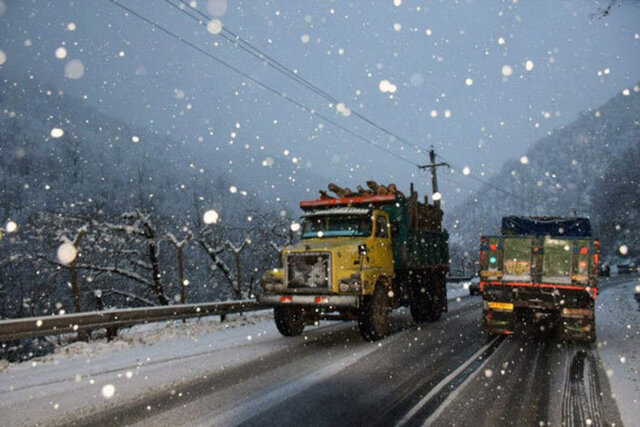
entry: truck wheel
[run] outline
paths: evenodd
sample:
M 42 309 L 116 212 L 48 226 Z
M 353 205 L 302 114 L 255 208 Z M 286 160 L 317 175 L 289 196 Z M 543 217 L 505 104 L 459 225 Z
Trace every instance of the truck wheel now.
M 595 316 L 590 323 L 591 329 L 586 335 L 586 341 L 590 343 L 595 343 L 596 341 L 596 331 Z
M 443 310 L 443 304 L 441 300 L 441 295 L 436 291 L 429 294 L 429 298 L 427 320 L 432 322 L 439 320 L 442 314 Z
M 288 307 L 274 307 L 274 315 L 275 323 L 279 332 L 284 336 L 288 337 L 300 335 L 304 329 L 305 325 L 303 317 L 302 309 L 295 307 Z
M 427 321 L 436 321 L 441 317 L 443 310 L 443 305 L 436 289 L 431 290 L 431 291 L 424 289 L 424 293 L 417 285 L 414 289 L 413 297 L 410 303 L 410 309 L 412 317 L 416 322 L 421 323 Z
M 389 318 L 389 302 L 386 288 L 382 284 L 377 284 L 373 295 L 368 299 L 364 303 L 360 310 L 359 315 L 358 323 L 361 336 L 367 341 L 374 341 L 379 340 L 389 334 L 390 327 Z
M 421 294 L 419 289 L 414 289 L 414 290 L 410 304 L 410 310 L 412 317 L 415 322 L 420 323 L 424 322 L 428 320 L 428 304 L 427 299 L 428 295 L 425 293 Z

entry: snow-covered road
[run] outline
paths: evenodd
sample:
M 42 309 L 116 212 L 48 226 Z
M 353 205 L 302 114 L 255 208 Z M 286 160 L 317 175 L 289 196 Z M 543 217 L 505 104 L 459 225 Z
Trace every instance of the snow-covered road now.
M 400 419 L 431 389 L 486 344 L 478 329 L 480 297 L 466 297 L 464 288 L 452 291 L 451 311 L 442 322 L 416 327 L 405 312 L 394 314 L 394 335 L 378 343 L 363 343 L 352 323 L 325 323 L 309 329 L 300 337 L 285 339 L 276 332 L 270 312 L 260 312 L 234 317 L 222 325 L 217 318 L 139 326 L 122 332 L 115 342 L 76 343 L 59 349 L 56 354 L 22 363 L 0 366 L 0 425 L 108 422 L 165 425 L 229 425 L 260 420 L 276 423 L 283 402 L 293 405 L 303 414 L 318 413 L 316 421 L 345 423 L 384 410 L 380 420 Z M 605 289 L 598 301 L 598 353 L 601 358 L 615 398 L 626 425 L 632 425 L 640 393 L 638 385 L 640 314 L 632 294 L 634 278 Z M 326 405 L 331 399 L 349 400 L 338 405 L 342 413 L 324 415 L 316 405 Z M 538 348 L 515 352 L 546 360 Z M 382 398 L 388 402 L 391 394 L 396 402 L 384 408 L 371 402 Z M 294 416 L 284 424 L 300 421 Z M 361 410 L 349 409 L 360 404 Z
M 633 296 L 634 287 L 640 285 L 640 278 L 630 278 L 621 285 L 614 287 L 603 293 L 597 304 L 597 317 L 598 351 L 611 385 L 613 396 L 619 407 L 623 421 L 626 426 L 640 425 L 640 308 Z

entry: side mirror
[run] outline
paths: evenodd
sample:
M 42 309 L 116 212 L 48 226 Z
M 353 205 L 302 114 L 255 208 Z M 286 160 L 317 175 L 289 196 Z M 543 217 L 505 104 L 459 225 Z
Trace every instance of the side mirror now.
M 360 256 L 365 256 L 367 253 L 367 249 L 366 244 L 362 244 L 358 246 L 358 251 Z

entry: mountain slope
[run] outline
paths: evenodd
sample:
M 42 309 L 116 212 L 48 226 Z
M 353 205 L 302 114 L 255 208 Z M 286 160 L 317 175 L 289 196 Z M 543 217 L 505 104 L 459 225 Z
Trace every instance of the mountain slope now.
M 640 88 L 636 85 L 633 90 L 619 94 L 597 109 L 583 113 L 577 120 L 535 143 L 528 151 L 525 159 L 508 161 L 498 174 L 489 179 L 490 183 L 512 194 L 505 194 L 485 185 L 477 193 L 445 216 L 453 241 L 467 249 L 475 250 L 481 234 L 499 233 L 500 217 L 507 215 L 578 215 L 591 217 L 597 235 L 606 236 L 607 240 L 602 242 L 604 253 L 613 256 L 630 228 L 638 230 L 640 219 L 629 203 L 637 205 L 640 195 L 637 178 L 633 177 L 634 167 L 640 160 Z M 625 195 L 626 201 L 612 199 L 611 194 Z M 629 255 L 637 254 L 637 245 Z M 614 208 L 618 211 L 613 215 Z

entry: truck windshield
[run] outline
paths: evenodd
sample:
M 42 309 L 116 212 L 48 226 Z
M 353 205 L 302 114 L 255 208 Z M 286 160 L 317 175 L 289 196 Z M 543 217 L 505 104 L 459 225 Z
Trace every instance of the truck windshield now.
M 329 215 L 325 216 L 319 216 L 309 217 L 305 219 L 303 227 L 303 233 L 302 238 L 333 237 L 338 236 L 370 236 L 372 231 L 372 222 L 370 216 L 338 216 Z

